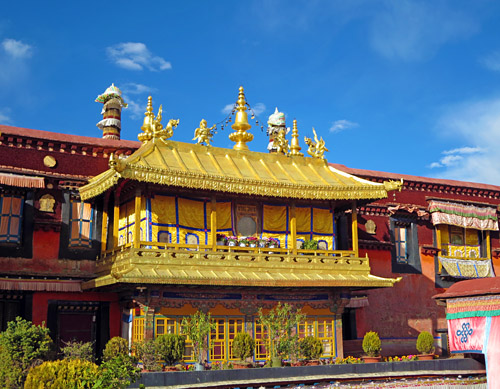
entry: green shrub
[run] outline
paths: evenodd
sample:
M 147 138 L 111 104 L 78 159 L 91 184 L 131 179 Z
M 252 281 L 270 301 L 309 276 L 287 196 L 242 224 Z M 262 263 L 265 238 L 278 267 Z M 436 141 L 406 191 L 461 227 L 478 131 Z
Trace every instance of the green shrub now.
M 318 250 L 318 241 L 314 239 L 310 240 L 306 240 L 302 243 L 301 248 L 302 249 Z
M 127 340 L 121 337 L 117 336 L 118 337 L 114 337 L 108 341 L 103 352 L 103 361 L 109 360 L 120 355 L 129 355 L 130 351 L 129 346 Z
M 116 357 L 108 359 L 99 366 L 98 376 L 95 385 L 94 389 L 117 389 L 126 388 L 140 377 L 140 370 L 137 366 L 137 359 L 129 355 L 119 354 Z
M 185 343 L 185 339 L 183 336 L 175 334 L 164 334 L 166 335 L 161 335 L 156 338 L 156 344 L 158 353 L 160 358 L 165 362 L 167 366 L 173 366 L 177 362 L 182 360 L 184 353 Z
M 252 357 L 254 352 L 255 342 L 253 338 L 249 334 L 245 332 L 241 332 L 236 335 L 233 341 L 232 348 L 232 352 L 234 356 L 243 361 L 247 358 Z
M 314 359 L 319 359 L 323 352 L 323 346 L 321 340 L 316 337 L 312 336 L 308 336 L 300 341 L 299 346 L 301 355 L 303 355 L 305 359 L 311 360 Z
M 161 371 L 161 366 L 159 360 L 160 359 L 158 353 L 157 349 L 157 345 L 153 339 L 147 339 L 149 340 L 144 340 L 134 343 L 134 352 L 138 359 L 142 362 L 144 370 L 151 371 Z
M 47 358 L 52 344 L 48 329 L 42 326 L 31 325 L 32 323 L 21 318 L 17 317 L 15 321 L 9 322 L 6 330 L 0 334 L 0 382 L 7 388 L 20 388 L 25 380 L 29 370 L 33 365 Z
M 381 347 L 381 342 L 378 333 L 371 331 L 365 334 L 362 345 L 364 352 L 369 356 L 375 357 L 380 355 Z
M 73 388 L 77 389 L 94 388 L 98 373 L 98 367 L 93 362 L 78 360 L 60 360 L 45 362 L 38 366 L 31 369 L 27 377 L 24 388 L 27 389 L 64 389 Z
M 94 357 L 93 342 L 86 342 L 70 341 L 68 342 L 64 342 L 64 347 L 60 348 L 63 354 L 64 359 L 71 360 L 79 359 L 81 360 L 85 360 L 90 362 L 94 362 Z
M 424 354 L 430 354 L 434 353 L 435 348 L 434 345 L 434 339 L 432 335 L 428 332 L 426 331 L 422 331 L 417 338 L 416 347 L 419 353 Z
M 207 314 L 199 310 L 188 317 L 183 317 L 181 324 L 183 333 L 187 335 L 193 347 L 194 358 L 197 363 L 203 363 L 204 352 L 207 350 L 208 346 L 207 340 L 211 331 L 215 329 L 215 323 L 212 321 L 210 312 Z

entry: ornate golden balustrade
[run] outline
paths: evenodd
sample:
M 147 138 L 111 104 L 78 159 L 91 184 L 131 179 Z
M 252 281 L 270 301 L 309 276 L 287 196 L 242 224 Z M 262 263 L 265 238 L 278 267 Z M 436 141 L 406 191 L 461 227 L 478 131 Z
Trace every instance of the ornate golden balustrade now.
M 362 286 L 366 287 L 391 286 L 396 280 L 377 277 L 370 274 L 369 257 L 356 257 L 354 251 L 342 250 L 297 250 L 273 248 L 218 246 L 213 251 L 213 246 L 141 242 L 138 248 L 129 244 L 110 251 L 104 252 L 97 262 L 97 278 L 84 284 L 85 289 L 119 283 L 152 284 L 188 284 L 205 285 L 298 287 Z

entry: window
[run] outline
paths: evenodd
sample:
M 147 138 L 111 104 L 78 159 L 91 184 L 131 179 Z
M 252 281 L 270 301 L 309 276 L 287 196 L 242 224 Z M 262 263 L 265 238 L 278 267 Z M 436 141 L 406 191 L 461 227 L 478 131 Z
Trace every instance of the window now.
M 406 213 L 401 212 L 390 218 L 390 224 L 391 240 L 393 245 L 392 250 L 392 273 L 410 273 L 417 274 L 421 273 L 421 266 L 418 242 L 418 225 L 416 216 Z
M 408 228 L 405 226 L 396 225 L 394 229 L 395 246 L 396 252 L 396 259 L 397 263 L 401 263 L 408 264 L 407 251 L 407 236 Z
M 20 195 L 0 195 L 0 243 L 10 243 L 21 244 L 21 229 L 24 197 Z
M 91 203 L 87 203 L 77 200 L 71 200 L 70 230 L 70 234 L 69 247 L 91 247 L 92 243 L 92 233 L 93 215 Z
M 438 226 L 441 238 L 441 254 L 446 257 L 469 259 L 487 258 L 487 255 L 484 244 L 486 235 L 490 232 L 486 231 L 480 231 L 473 229 L 467 229 L 455 226 L 442 225 Z

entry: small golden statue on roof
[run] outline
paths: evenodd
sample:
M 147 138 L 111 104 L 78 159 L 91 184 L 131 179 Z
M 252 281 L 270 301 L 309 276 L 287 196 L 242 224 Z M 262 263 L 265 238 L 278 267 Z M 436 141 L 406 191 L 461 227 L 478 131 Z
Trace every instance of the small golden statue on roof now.
M 280 153 L 287 155 L 288 155 L 290 151 L 289 149 L 289 145 L 288 141 L 285 136 L 287 131 L 284 129 L 280 129 L 277 134 L 274 135 L 273 143 L 272 144 L 272 148 L 273 152 Z
M 197 140 L 197 144 L 203 144 L 201 145 L 211 146 L 211 144 L 210 143 L 214 134 L 214 131 L 212 131 L 216 128 L 216 124 L 211 127 L 207 127 L 207 121 L 204 119 L 202 119 L 199 128 L 196 128 L 194 135 L 194 138 L 191 140 Z
M 307 153 L 313 157 L 317 158 L 324 159 L 324 153 L 325 151 L 329 151 L 325 146 L 325 142 L 321 137 L 319 140 L 316 132 L 314 128 L 313 127 L 314 139 L 314 143 L 311 138 L 309 138 L 305 137 L 305 142 L 309 147 L 307 151 Z
M 138 135 L 139 140 L 144 143 L 148 143 L 152 139 L 154 143 L 157 139 L 164 141 L 168 139 L 173 136 L 173 128 L 177 127 L 179 123 L 179 119 L 170 119 L 165 128 L 163 126 L 161 122 L 162 120 L 162 108 L 161 104 L 156 118 L 153 112 L 152 99 L 151 95 L 148 98 L 148 103 L 143 124 L 141 128 L 143 132 Z

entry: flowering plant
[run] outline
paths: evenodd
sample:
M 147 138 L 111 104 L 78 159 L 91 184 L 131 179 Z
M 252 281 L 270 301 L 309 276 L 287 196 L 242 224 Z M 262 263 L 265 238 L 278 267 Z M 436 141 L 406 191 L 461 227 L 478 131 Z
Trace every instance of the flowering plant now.
M 238 242 L 238 237 L 234 236 L 228 236 L 227 235 L 226 240 L 227 243 L 232 242 L 237 244 Z
M 279 247 L 280 242 L 279 241 L 277 238 L 269 237 L 268 239 L 267 237 L 267 241 L 269 245 L 275 245 Z
M 250 236 L 246 238 L 250 243 L 255 242 L 259 239 L 258 238 L 253 236 Z
M 410 355 L 406 356 L 397 357 L 399 356 L 389 357 L 385 360 L 388 362 L 404 362 L 417 360 L 417 356 L 415 355 Z
M 356 358 L 352 356 L 347 356 L 349 357 L 341 358 L 340 357 L 335 359 L 335 364 L 360 364 L 365 362 L 360 358 Z
M 219 234 L 219 232 L 216 236 L 216 240 L 218 241 L 227 242 L 228 237 L 224 234 Z

